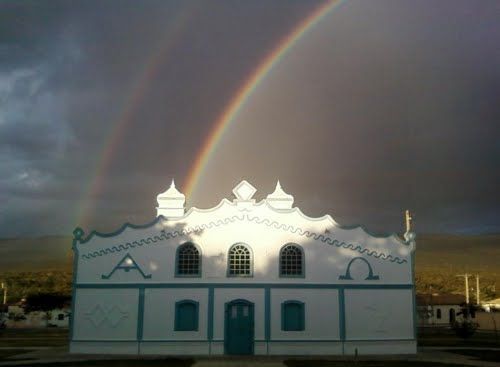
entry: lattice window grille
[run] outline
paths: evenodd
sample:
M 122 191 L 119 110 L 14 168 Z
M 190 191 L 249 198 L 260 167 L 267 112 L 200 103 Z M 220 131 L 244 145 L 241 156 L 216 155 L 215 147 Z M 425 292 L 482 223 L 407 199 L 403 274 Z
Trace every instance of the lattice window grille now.
M 178 274 L 183 275 L 200 275 L 200 255 L 198 249 L 192 244 L 185 244 L 180 247 L 178 254 Z
M 282 249 L 280 259 L 280 272 L 282 276 L 303 276 L 303 255 L 302 251 L 298 246 L 290 244 L 291 245 L 287 245 Z
M 251 276 L 251 255 L 249 250 L 246 246 L 242 245 L 236 245 L 231 248 L 229 255 L 229 275 L 236 276 Z

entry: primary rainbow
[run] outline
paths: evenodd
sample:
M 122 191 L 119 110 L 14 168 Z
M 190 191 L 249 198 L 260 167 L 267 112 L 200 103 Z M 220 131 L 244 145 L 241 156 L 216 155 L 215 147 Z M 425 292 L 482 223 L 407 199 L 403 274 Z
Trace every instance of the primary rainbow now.
M 195 192 L 198 183 L 205 170 L 212 155 L 225 132 L 230 125 L 235 119 L 235 117 L 259 85 L 265 78 L 271 70 L 292 47 L 301 38 L 330 11 L 343 2 L 343 0 L 331 0 L 320 6 L 316 9 L 286 36 L 277 45 L 264 59 L 243 83 L 234 96 L 227 105 L 217 120 L 198 153 L 189 173 L 188 177 L 184 186 L 184 191 L 187 196 L 191 196 Z

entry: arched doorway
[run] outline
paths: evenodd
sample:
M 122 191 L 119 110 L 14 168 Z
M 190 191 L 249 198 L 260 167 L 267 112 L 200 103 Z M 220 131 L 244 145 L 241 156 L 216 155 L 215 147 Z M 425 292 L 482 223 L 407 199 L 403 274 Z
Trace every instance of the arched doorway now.
M 224 344 L 225 354 L 242 355 L 249 354 L 253 354 L 254 350 L 254 304 L 246 300 L 238 299 L 225 304 L 225 337 Z

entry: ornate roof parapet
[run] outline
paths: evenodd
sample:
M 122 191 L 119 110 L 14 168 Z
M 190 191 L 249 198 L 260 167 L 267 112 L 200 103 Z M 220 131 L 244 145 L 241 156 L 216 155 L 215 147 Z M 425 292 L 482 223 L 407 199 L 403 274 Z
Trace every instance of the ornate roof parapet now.
M 276 186 L 275 191 L 267 196 L 266 200 L 269 205 L 275 209 L 291 209 L 295 198 L 291 195 L 286 193 L 282 188 L 278 179 Z
M 174 179 L 172 182 L 168 190 L 158 195 L 157 198 L 158 205 L 157 210 L 157 216 L 161 215 L 168 218 L 176 218 L 184 216 L 185 212 L 185 195 L 178 191 L 175 186 Z
M 245 180 L 242 180 L 232 191 L 236 198 L 234 201 L 241 210 L 249 210 L 255 203 L 255 199 L 251 199 L 257 190 L 255 187 Z

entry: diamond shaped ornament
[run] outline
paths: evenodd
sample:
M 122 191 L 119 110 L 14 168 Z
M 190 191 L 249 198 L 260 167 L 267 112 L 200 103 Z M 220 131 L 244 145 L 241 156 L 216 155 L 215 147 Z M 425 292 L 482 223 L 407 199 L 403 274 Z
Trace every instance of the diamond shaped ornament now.
M 257 191 L 255 187 L 245 180 L 242 180 L 233 190 L 234 194 L 238 200 L 247 201 L 251 200 L 256 191 Z

